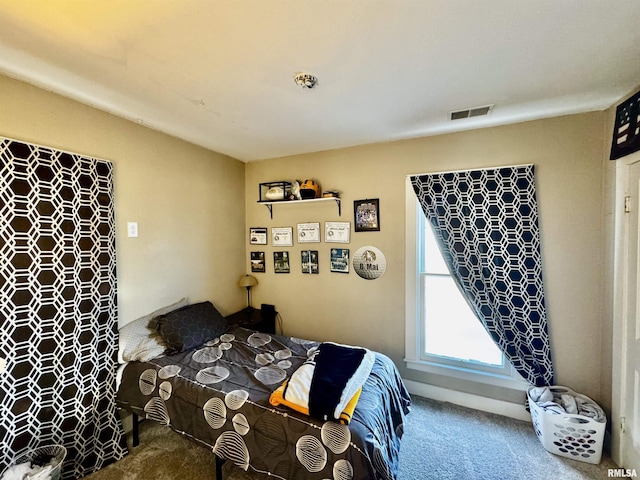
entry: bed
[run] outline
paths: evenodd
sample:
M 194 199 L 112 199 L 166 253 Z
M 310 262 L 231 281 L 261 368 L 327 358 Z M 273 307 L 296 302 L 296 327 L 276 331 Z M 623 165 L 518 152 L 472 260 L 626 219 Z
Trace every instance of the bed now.
M 318 349 L 319 343 L 302 339 L 263 333 L 240 327 L 231 328 L 223 322 L 218 322 L 214 337 L 209 339 L 213 332 L 207 332 L 181 346 L 180 351 L 126 363 L 119 382 L 118 404 L 135 415 L 161 423 L 211 449 L 218 458 L 231 461 L 245 470 L 258 472 L 276 478 L 292 480 L 333 478 L 342 480 L 395 479 L 397 475 L 400 444 L 405 419 L 410 407 L 410 397 L 393 362 L 384 355 L 372 351 L 375 360 L 361 391 L 348 425 L 332 420 L 323 421 L 281 405 L 275 406 L 270 403 L 270 395 L 308 360 L 310 353 Z

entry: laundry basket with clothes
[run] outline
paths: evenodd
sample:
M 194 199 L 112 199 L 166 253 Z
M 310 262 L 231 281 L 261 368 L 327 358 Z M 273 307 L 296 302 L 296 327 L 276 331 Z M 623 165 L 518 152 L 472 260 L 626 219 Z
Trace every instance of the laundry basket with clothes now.
M 594 401 L 588 397 L 577 393 L 567 387 L 561 386 L 550 386 L 548 387 L 530 387 L 527 392 L 528 401 L 531 413 L 534 429 L 544 448 L 551 453 L 581 461 L 596 464 L 600 463 L 606 425 L 606 416 L 602 408 Z
M 0 480 L 59 480 L 61 475 L 62 465 L 67 453 L 66 448 L 61 445 L 50 445 L 37 448 L 20 457 L 1 474 Z

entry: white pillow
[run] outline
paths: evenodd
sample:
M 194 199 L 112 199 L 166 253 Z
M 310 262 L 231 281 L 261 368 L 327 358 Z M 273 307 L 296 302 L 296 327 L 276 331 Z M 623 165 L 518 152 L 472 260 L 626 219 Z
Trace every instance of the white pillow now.
M 148 324 L 152 319 L 188 305 L 188 298 L 185 297 L 173 304 L 159 309 L 151 313 L 132 321 L 119 329 L 119 339 L 118 362 L 122 364 L 131 361 L 147 361 L 158 357 L 163 356 L 166 348 L 158 332 L 148 328 Z

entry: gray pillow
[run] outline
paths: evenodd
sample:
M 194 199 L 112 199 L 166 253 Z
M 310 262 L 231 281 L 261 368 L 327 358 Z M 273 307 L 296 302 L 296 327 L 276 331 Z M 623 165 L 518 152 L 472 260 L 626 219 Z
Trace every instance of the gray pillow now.
M 190 350 L 199 346 L 208 341 L 212 340 L 226 332 L 229 327 L 227 320 L 218 312 L 211 302 L 208 301 L 191 305 L 155 318 L 152 323 L 160 334 L 166 347 L 166 354 L 178 353 Z

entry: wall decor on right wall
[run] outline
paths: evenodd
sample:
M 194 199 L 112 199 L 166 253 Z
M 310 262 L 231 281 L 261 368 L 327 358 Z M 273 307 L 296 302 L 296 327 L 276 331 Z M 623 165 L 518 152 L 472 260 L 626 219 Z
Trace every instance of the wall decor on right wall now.
M 380 218 L 379 199 L 367 199 L 363 200 L 354 200 L 354 207 L 355 232 L 370 231 L 380 231 Z
M 614 125 L 610 159 L 615 160 L 634 152 L 640 150 L 640 91 L 623 102 L 617 107 Z

